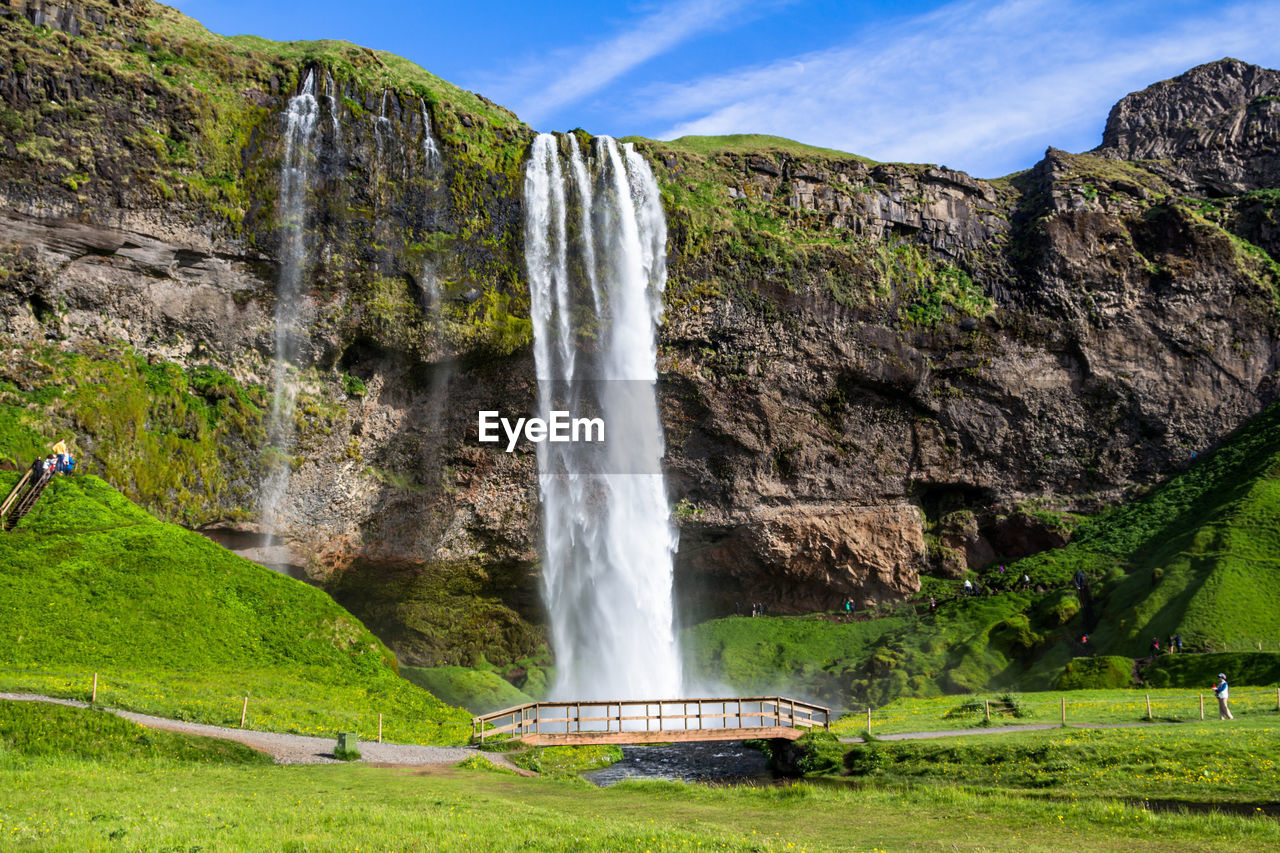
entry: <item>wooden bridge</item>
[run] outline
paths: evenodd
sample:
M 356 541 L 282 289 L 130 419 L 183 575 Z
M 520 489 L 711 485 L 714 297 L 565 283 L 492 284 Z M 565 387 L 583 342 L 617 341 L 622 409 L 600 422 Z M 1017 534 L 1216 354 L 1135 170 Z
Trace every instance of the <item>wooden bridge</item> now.
M 480 742 L 492 737 L 511 736 L 532 745 L 642 744 L 649 743 L 783 738 L 794 741 L 811 729 L 829 727 L 830 713 L 827 708 L 783 697 L 752 697 L 742 698 L 560 702 L 535 702 L 473 717 L 473 737 Z

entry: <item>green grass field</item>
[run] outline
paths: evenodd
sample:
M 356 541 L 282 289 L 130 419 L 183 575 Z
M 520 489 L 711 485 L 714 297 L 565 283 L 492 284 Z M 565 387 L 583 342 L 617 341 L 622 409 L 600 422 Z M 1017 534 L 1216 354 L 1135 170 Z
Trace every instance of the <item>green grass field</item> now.
M 180 527 L 159 522 L 96 477 L 58 478 L 16 530 L 0 537 L 0 688 L 87 700 L 95 671 L 99 676 L 99 704 L 214 724 L 238 723 L 246 694 L 250 697 L 249 724 L 255 728 L 317 734 L 353 729 L 369 735 L 382 712 L 388 739 L 422 743 L 461 742 L 469 736 L 469 716 L 397 676 L 391 653 L 353 617 L 320 591 L 249 562 Z M 5 473 L 0 479 L 4 491 L 17 477 Z
M 1273 713 L 1269 718 L 1254 716 L 1230 722 L 1115 729 L 1069 729 L 906 741 L 884 741 L 852 746 L 843 763 L 854 779 L 968 786 L 1000 790 L 1024 790 L 1082 798 L 1150 799 L 1200 805 L 1233 803 L 1276 808 L 1275 780 L 1280 767 L 1280 755 L 1274 747 L 1280 734 L 1280 716 Z
M 1258 850 L 1280 844 L 1280 829 L 1275 821 L 1218 815 L 1156 814 L 1114 801 L 1060 800 L 958 786 L 887 786 L 875 789 L 798 784 L 778 787 L 727 789 L 664 783 L 629 783 L 601 791 L 575 780 L 527 779 L 482 770 L 448 769 L 420 772 L 343 765 L 248 768 L 205 766 L 165 767 L 66 761 L 37 769 L 1 769 L 0 843 L 12 850 L 168 849 L 305 851 L 513 850 L 581 851 L 734 850 L 756 851 L 909 849 L 1140 850 Z

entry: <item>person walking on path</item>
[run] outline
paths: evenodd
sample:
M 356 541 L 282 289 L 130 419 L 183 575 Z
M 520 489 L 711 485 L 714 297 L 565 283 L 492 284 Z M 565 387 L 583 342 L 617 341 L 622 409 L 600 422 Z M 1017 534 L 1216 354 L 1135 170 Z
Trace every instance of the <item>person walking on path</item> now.
M 1225 673 L 1218 674 L 1218 683 L 1214 688 L 1214 692 L 1217 697 L 1219 706 L 1220 720 L 1234 720 L 1228 705 L 1229 695 L 1229 688 Z

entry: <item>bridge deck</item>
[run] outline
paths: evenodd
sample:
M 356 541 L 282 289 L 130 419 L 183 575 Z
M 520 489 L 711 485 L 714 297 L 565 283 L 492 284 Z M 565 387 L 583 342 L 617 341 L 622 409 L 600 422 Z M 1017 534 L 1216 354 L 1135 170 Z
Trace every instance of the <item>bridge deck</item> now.
M 523 735 L 520 739 L 532 746 L 572 745 L 639 744 L 759 739 L 778 739 L 795 740 L 804 735 L 805 729 L 782 726 L 733 728 L 693 730 L 667 730 L 663 731 L 554 733 Z
M 810 729 L 829 727 L 829 709 L 786 697 L 735 697 L 710 699 L 628 700 L 530 703 L 473 718 L 473 736 L 482 742 L 491 737 L 514 737 L 534 745 L 565 744 L 657 743 L 662 742 L 733 740 L 760 738 L 797 739 Z

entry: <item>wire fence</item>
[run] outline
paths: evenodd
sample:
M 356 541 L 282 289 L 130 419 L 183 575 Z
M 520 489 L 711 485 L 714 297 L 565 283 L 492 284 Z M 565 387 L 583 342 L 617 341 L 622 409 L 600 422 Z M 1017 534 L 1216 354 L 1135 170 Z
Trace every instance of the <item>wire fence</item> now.
M 1121 688 L 1112 692 L 1120 695 L 1101 697 L 1070 693 L 1036 694 L 1031 698 L 1012 693 L 941 697 L 927 700 L 898 700 L 902 705 L 877 708 L 850 709 L 834 726 L 840 731 L 867 729 L 896 733 L 1032 723 L 1055 723 L 1069 725 L 1084 725 L 1129 722 L 1181 722 L 1218 719 L 1219 704 L 1213 690 L 1162 689 L 1145 691 L 1126 691 Z M 1251 687 L 1230 689 L 1228 705 L 1231 712 L 1249 715 L 1268 713 L 1280 718 L 1280 687 Z M 921 707 L 910 707 L 910 702 L 921 702 Z
M 0 668 L 0 692 L 38 694 L 186 722 L 256 731 L 277 732 L 327 738 L 349 731 L 365 741 L 397 740 L 406 743 L 438 743 L 444 740 L 462 742 L 469 734 L 469 717 L 437 722 L 426 715 L 409 715 L 393 699 L 387 699 L 388 710 L 377 710 L 377 696 L 352 697 L 366 708 L 359 710 L 319 707 L 317 703 L 260 692 L 263 684 L 248 685 L 239 693 L 216 690 L 198 682 L 201 671 L 173 671 L 166 680 L 140 681 L 87 670 L 47 670 Z

